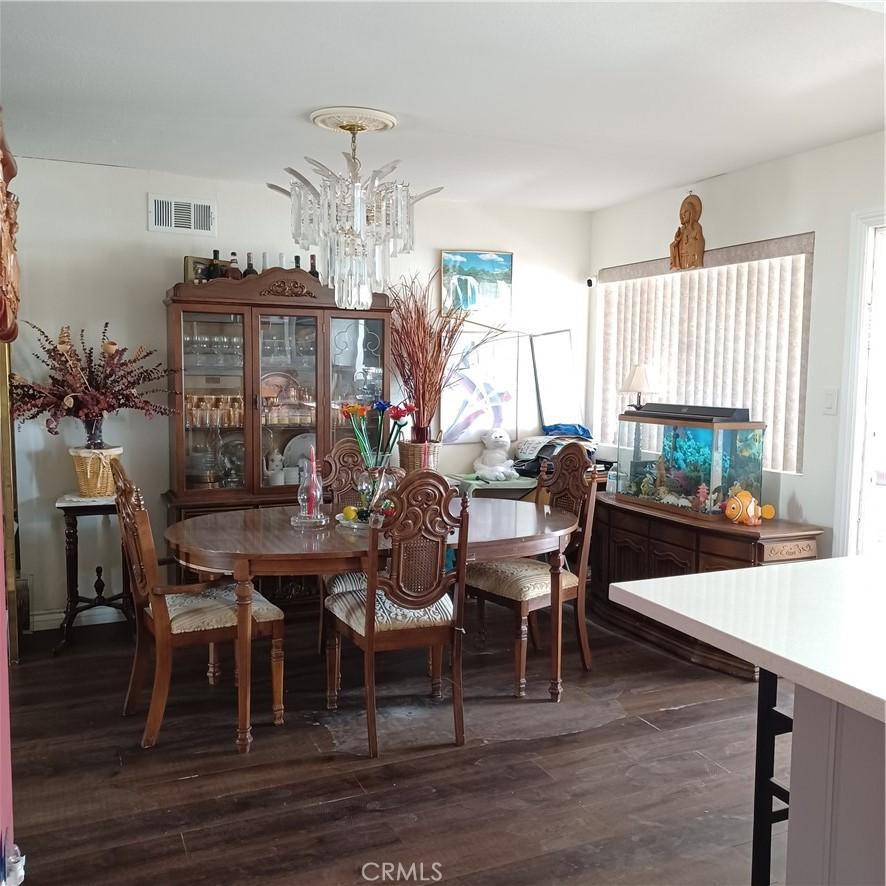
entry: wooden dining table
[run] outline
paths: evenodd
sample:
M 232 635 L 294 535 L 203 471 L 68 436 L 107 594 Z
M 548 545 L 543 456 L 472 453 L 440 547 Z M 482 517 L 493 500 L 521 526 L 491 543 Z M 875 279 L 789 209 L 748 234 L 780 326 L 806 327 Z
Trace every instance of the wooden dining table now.
M 247 753 L 252 739 L 250 716 L 252 607 L 253 579 L 260 576 L 328 575 L 365 569 L 370 533 L 337 525 L 333 517 L 329 525 L 321 529 L 294 528 L 289 519 L 298 512 L 296 507 L 270 507 L 205 514 L 168 526 L 165 535 L 173 556 L 181 565 L 195 572 L 231 576 L 235 582 L 238 624 L 237 646 L 239 668 L 237 750 Z M 549 690 L 552 701 L 559 701 L 562 693 L 561 667 L 562 613 L 560 578 L 570 534 L 577 528 L 577 519 L 573 513 L 529 502 L 479 498 L 470 502 L 468 562 L 545 555 L 551 569 L 551 677 Z M 456 545 L 458 538 L 455 532 L 451 544 Z M 458 498 L 452 507 L 461 507 Z

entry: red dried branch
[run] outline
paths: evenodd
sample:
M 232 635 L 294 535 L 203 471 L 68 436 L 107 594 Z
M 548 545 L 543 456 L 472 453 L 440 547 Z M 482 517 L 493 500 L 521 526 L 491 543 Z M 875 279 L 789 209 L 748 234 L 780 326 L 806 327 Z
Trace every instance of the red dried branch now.
M 398 285 L 389 287 L 393 307 L 391 348 L 393 361 L 408 400 L 415 405 L 414 425 L 428 427 L 439 409 L 443 390 L 447 387 L 460 361 L 453 358 L 468 316 L 464 309 L 454 306 L 437 308 L 433 306 L 433 290 L 437 275 L 436 271 L 423 283 L 416 274 L 411 278 L 404 277 Z M 490 330 L 470 349 L 473 350 L 498 334 L 496 330 Z

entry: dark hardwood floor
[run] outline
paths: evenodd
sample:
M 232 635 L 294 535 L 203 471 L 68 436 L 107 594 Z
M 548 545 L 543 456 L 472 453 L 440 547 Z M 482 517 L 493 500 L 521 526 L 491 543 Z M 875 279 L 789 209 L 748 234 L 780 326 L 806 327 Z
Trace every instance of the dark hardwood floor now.
M 672 659 L 650 649 L 592 627 L 593 673 L 581 672 L 571 619 L 564 632 L 564 702 L 549 703 L 546 652 L 529 653 L 527 699 L 511 698 L 512 666 L 509 613 L 487 606 L 490 630 L 485 649 L 477 645 L 474 608 L 469 606 L 465 674 L 467 745 L 454 747 L 451 704 L 430 700 L 424 653 L 379 655 L 379 760 L 367 759 L 359 654 L 345 644 L 340 710 L 326 713 L 323 669 L 312 648 L 313 626 L 291 626 L 286 639 L 286 726 L 272 727 L 268 644 L 255 644 L 253 671 L 254 749 L 244 757 L 234 753 L 235 700 L 228 649 L 221 686 L 207 686 L 203 650 L 185 650 L 175 657 L 171 695 L 159 745 L 148 752 L 138 746 L 144 718 L 120 716 L 132 651 L 121 625 L 76 629 L 78 645 L 54 658 L 47 652 L 55 634 L 31 639 L 22 664 L 12 671 L 15 838 L 27 857 L 27 884 L 311 884 L 382 883 L 380 868 L 365 863 L 403 863 L 412 880 L 478 886 L 537 884 L 744 884 L 749 882 L 756 686 Z M 783 878 L 785 826 L 779 824 L 774 842 L 773 879 Z M 785 772 L 790 746 L 779 749 L 778 769 Z

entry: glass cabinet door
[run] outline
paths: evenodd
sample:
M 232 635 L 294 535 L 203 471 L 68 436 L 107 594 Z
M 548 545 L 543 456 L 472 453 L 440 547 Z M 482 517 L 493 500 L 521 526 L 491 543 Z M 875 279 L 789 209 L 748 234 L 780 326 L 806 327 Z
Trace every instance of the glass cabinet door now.
M 333 445 L 339 440 L 354 436 L 349 421 L 342 417 L 340 408 L 344 403 L 355 402 L 370 405 L 384 396 L 384 323 L 381 319 L 349 317 L 331 317 L 330 337 L 331 369 L 330 391 L 331 407 L 331 440 Z
M 317 346 L 318 318 L 312 315 L 297 316 L 260 314 L 258 324 L 258 344 L 261 427 L 261 439 L 259 472 L 261 488 L 298 485 L 301 475 L 308 465 L 310 449 L 317 446 L 316 427 L 317 401 Z
M 240 488 L 246 488 L 246 448 L 244 426 L 245 405 L 244 392 L 244 316 L 236 313 L 182 312 L 182 397 L 185 446 L 185 490 Z

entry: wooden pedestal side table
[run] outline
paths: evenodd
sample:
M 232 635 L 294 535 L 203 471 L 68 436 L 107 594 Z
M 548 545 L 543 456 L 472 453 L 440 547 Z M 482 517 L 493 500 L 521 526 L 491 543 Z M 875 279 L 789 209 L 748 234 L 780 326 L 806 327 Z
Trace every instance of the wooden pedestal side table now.
M 94 597 L 80 595 L 78 584 L 79 551 L 78 546 L 78 518 L 90 516 L 117 516 L 114 496 L 85 498 L 75 493 L 70 493 L 58 498 L 55 507 L 63 513 L 65 525 L 65 555 L 67 600 L 64 617 L 60 626 L 61 638 L 54 650 L 54 654 L 73 641 L 71 629 L 78 615 L 85 611 L 100 607 L 108 607 L 122 612 L 129 622 L 134 623 L 129 588 L 128 567 L 124 553 L 122 557 L 122 592 L 108 596 L 104 595 L 106 587 L 103 577 L 103 567 L 98 564 L 95 568 Z

